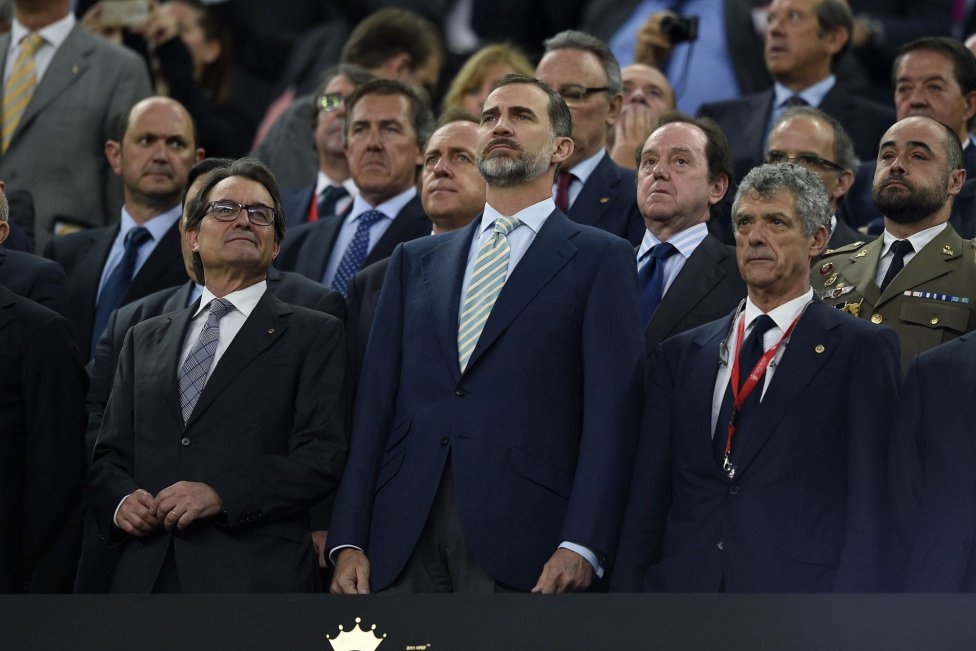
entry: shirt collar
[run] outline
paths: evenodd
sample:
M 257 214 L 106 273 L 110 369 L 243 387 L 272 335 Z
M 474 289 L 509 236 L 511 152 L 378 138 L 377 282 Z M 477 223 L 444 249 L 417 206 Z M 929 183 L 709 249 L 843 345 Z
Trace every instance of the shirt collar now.
M 922 230 L 907 237 L 916 253 L 920 251 L 930 242 L 934 239 L 948 226 L 948 221 L 947 222 Z M 890 250 L 893 243 L 899 239 L 892 234 L 886 229 L 883 233 L 883 244 L 881 256 L 887 255 Z
M 37 33 L 43 37 L 46 43 L 52 46 L 56 49 L 64 42 L 75 25 L 76 21 L 74 16 L 70 11 L 67 16 L 52 23 L 37 31 Z M 11 27 L 11 51 L 18 47 L 23 38 L 31 32 L 22 24 L 14 18 Z
M 803 310 L 807 304 L 813 300 L 814 295 L 812 287 L 800 296 L 780 305 L 765 313 L 773 320 L 780 331 L 785 332 Z M 746 326 L 750 326 L 756 318 L 764 313 L 747 297 L 744 313 Z
M 555 201 L 550 197 L 525 208 L 510 216 L 517 218 L 525 225 L 537 234 L 548 217 L 555 209 Z M 498 217 L 504 216 L 487 203 L 480 222 L 479 234 L 484 233 Z
M 376 206 L 371 206 L 358 192 L 355 196 L 351 210 L 349 214 L 355 218 L 368 211 L 375 210 L 382 212 L 387 218 L 392 220 L 397 216 L 407 203 L 413 199 L 417 193 L 416 187 L 411 185 L 408 189 Z
M 686 260 L 689 257 L 708 234 L 707 224 L 699 223 L 674 235 L 668 240 Z M 637 253 L 638 262 L 648 255 L 653 247 L 662 242 L 649 230 L 645 230 L 644 236 Z
M 254 284 L 227 294 L 223 298 L 231 302 L 235 309 L 242 313 L 246 320 L 249 316 L 263 295 L 267 288 L 267 280 L 262 280 Z M 217 298 L 208 288 L 204 287 L 200 302 L 192 315 L 195 317 L 208 306 L 213 299 Z
M 819 107 L 825 96 L 837 81 L 834 75 L 829 75 L 828 77 L 807 87 L 799 92 L 795 92 L 778 82 L 774 83 L 775 103 L 775 107 L 782 107 L 784 102 L 792 96 L 797 95 L 803 99 L 812 107 Z
M 178 205 L 150 219 L 142 224 L 149 232 L 154 242 L 158 242 L 180 218 L 182 211 L 182 207 Z M 129 231 L 139 225 L 132 217 L 125 206 L 123 206 L 121 215 L 120 226 L 120 235 L 123 239 Z

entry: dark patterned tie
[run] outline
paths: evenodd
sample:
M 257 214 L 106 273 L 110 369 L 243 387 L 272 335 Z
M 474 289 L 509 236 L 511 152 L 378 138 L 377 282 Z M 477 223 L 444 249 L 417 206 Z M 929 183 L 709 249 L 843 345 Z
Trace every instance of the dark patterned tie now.
M 668 242 L 664 242 L 655 246 L 650 250 L 649 261 L 639 272 L 640 306 L 641 324 L 646 328 L 663 297 L 665 274 L 665 263 L 667 259 L 677 252 L 676 248 Z
M 371 210 L 361 214 L 356 220 L 357 226 L 352 240 L 343 255 L 332 283 L 332 287 L 346 298 L 348 289 L 348 283 L 360 269 L 368 253 L 370 238 L 370 227 L 386 217 L 381 211 Z
M 348 191 L 342 186 L 336 186 L 330 185 L 323 190 L 318 199 L 317 208 L 317 218 L 320 219 L 337 214 L 336 206 L 339 201 L 349 195 Z
M 144 226 L 138 226 L 129 230 L 124 239 L 124 250 L 122 258 L 110 275 L 102 289 L 97 303 L 92 333 L 91 350 L 93 355 L 99 339 L 107 324 L 108 319 L 112 311 L 119 307 L 130 287 L 134 275 L 136 259 L 141 246 L 151 238 L 150 232 Z
M 180 370 L 178 381 L 180 396 L 180 403 L 184 424 L 189 419 L 206 383 L 219 341 L 219 321 L 233 306 L 227 299 L 213 299 L 210 304 L 208 317 L 199 337 L 190 351 Z
M 740 351 L 739 376 L 740 391 L 743 384 L 765 351 L 763 341 L 764 334 L 777 324 L 767 315 L 763 314 L 754 319 L 752 332 L 744 341 Z M 729 425 L 733 411 L 733 393 L 731 387 L 732 378 L 730 376 L 730 384 L 726 389 L 713 437 L 713 444 L 717 463 L 722 466 Z M 749 396 L 736 420 L 736 441 L 740 437 L 748 416 L 747 412 L 757 404 L 762 393 L 763 382 L 759 381 Z
M 904 267 L 904 257 L 915 250 L 909 240 L 897 240 L 892 243 L 891 249 L 893 256 L 889 267 L 884 277 L 880 286 L 881 291 L 884 292 L 886 288 L 895 277 Z
M 555 197 L 555 204 L 563 213 L 568 213 L 570 204 L 569 195 L 569 188 L 575 178 L 573 174 L 567 171 L 561 171 L 558 175 L 556 192 Z

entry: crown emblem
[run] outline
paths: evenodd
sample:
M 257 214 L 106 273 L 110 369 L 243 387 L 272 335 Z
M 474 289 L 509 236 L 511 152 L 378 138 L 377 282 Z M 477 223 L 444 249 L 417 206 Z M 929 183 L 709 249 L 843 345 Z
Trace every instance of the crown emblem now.
M 386 639 L 386 633 L 381 637 L 377 637 L 374 632 L 376 628 L 376 624 L 372 626 L 368 632 L 360 626 L 361 620 L 360 616 L 355 618 L 356 625 L 350 631 L 344 631 L 342 625 L 339 625 L 339 632 L 334 639 L 330 636 L 325 636 L 328 638 L 333 651 L 374 651 Z

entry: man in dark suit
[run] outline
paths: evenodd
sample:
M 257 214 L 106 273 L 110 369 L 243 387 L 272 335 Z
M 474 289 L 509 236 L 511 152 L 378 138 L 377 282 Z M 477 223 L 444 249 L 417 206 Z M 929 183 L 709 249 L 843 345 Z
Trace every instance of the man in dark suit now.
M 730 312 L 745 295 L 745 286 L 736 263 L 734 249 L 723 244 L 708 232 L 706 223 L 725 196 L 731 177 L 728 142 L 716 124 L 709 119 L 694 119 L 679 113 L 666 113 L 647 139 L 638 157 L 637 200 L 647 228 L 637 254 L 638 275 L 641 293 L 641 315 L 645 330 L 645 352 L 648 357 L 661 341 L 678 333 L 714 320 Z
M 297 272 L 335 289 L 346 297 L 349 280 L 364 266 L 389 256 L 398 243 L 430 234 L 430 223 L 423 211 L 416 187 L 416 172 L 422 161 L 423 148 L 433 128 L 433 118 L 429 106 L 416 90 L 399 82 L 382 79 L 376 79 L 359 86 L 347 100 L 345 128 L 346 153 L 352 178 L 359 191 L 348 214 L 319 220 L 295 230 L 283 248 L 278 264 L 279 268 Z
M 0 284 L 21 296 L 28 298 L 49 308 L 68 318 L 69 314 L 65 274 L 57 263 L 26 252 L 6 249 L 0 246 Z M 0 180 L 0 245 L 5 242 L 10 232 L 9 207 L 4 189 L 5 184 Z
M 3 441 L 0 456 L 0 592 L 47 591 L 51 586 L 33 583 L 34 568 L 56 541 L 83 488 L 85 463 L 82 441 L 85 419 L 83 396 L 88 384 L 69 323 L 64 317 L 0 286 L 0 357 L 4 366 L 0 378 L 0 437 Z
M 462 117 L 449 117 L 429 138 L 424 155 L 424 164 L 421 188 L 421 199 L 424 210 L 432 223 L 431 235 L 439 235 L 468 226 L 485 206 L 485 183 L 476 166 L 478 122 Z M 371 264 L 356 274 L 349 286 L 348 304 L 347 341 L 350 354 L 354 388 L 359 376 L 380 293 L 389 263 L 389 258 Z
M 897 119 L 902 120 L 911 116 L 924 116 L 937 120 L 954 131 L 959 138 L 963 148 L 963 165 L 968 180 L 976 179 L 976 141 L 969 131 L 976 117 L 976 58 L 969 50 L 953 39 L 938 37 L 927 37 L 912 42 L 904 46 L 895 62 L 892 74 Z M 857 229 L 875 234 L 884 230 L 884 216 L 872 198 L 872 189 L 877 167 L 876 155 L 871 155 L 858 169 L 853 186 L 840 208 L 839 216 Z M 968 188 L 964 196 L 957 197 L 949 222 L 963 238 L 976 237 L 976 208 L 972 201 L 972 188 Z
M 329 541 L 336 564 L 332 592 L 356 593 L 393 588 L 402 592 L 516 591 L 555 592 L 583 590 L 607 567 L 615 543 L 639 415 L 642 358 L 632 249 L 623 241 L 600 230 L 574 223 L 554 207 L 550 189 L 556 169 L 572 152 L 570 111 L 559 95 L 537 79 L 512 75 L 504 77 L 485 102 L 478 142 L 478 167 L 488 184 L 485 211 L 470 227 L 401 245 L 392 258 L 380 300 L 358 394 L 349 463 L 335 503 Z
M 798 165 L 764 165 L 752 171 L 740 184 L 733 206 L 737 258 L 749 292 L 743 307 L 726 317 L 662 342 L 649 365 L 643 425 L 611 589 L 622 591 L 709 592 L 791 592 L 872 591 L 882 586 L 882 559 L 876 550 L 887 534 L 885 457 L 899 381 L 897 336 L 852 318 L 817 301 L 808 281 L 809 262 L 826 246 L 829 206 L 822 182 Z M 810 408 L 796 407 L 806 399 Z
M 576 222 L 597 227 L 628 240 L 636 247 L 643 235 L 643 226 L 634 195 L 634 172 L 614 164 L 607 149 L 608 129 L 612 128 L 620 112 L 623 96 L 623 87 L 619 65 L 607 46 L 596 38 L 581 32 L 568 30 L 560 33 L 546 41 L 546 52 L 536 68 L 536 77 L 558 91 L 572 111 L 574 151 L 560 170 L 552 192 L 558 208 Z
M 765 51 L 766 66 L 776 83 L 772 89 L 731 100 L 702 105 L 700 114 L 714 118 L 728 136 L 733 153 L 733 161 L 736 178 L 741 178 L 754 166 L 762 162 L 766 137 L 775 118 L 787 107 L 802 104 L 816 107 L 835 117 L 853 138 L 857 155 L 862 159 L 874 156 L 879 138 L 894 120 L 894 114 L 889 108 L 861 99 L 835 78 L 833 72 L 849 43 L 853 21 L 849 7 L 844 0 L 774 0 L 769 9 Z
M 95 450 L 92 472 L 92 504 L 105 537 L 126 540 L 113 581 L 113 592 L 297 592 L 317 589 L 318 575 L 309 528 L 308 507 L 330 494 L 338 480 L 345 452 L 342 400 L 344 346 L 341 323 L 332 316 L 286 304 L 266 290 L 266 275 L 284 232 L 279 193 L 273 176 L 265 166 L 245 158 L 212 173 L 187 211 L 186 238 L 206 287 L 200 301 L 187 309 L 141 322 L 126 334 L 115 383 Z M 141 388 L 154 386 L 151 396 Z
M 358 191 L 350 175 L 345 151 L 343 129 L 345 114 L 345 100 L 359 84 L 375 77 L 357 65 L 341 64 L 331 68 L 324 73 L 322 86 L 315 96 L 314 105 L 310 108 L 313 149 L 317 157 L 317 168 L 312 164 L 310 169 L 317 169 L 317 175 L 311 183 L 295 188 L 282 190 L 282 201 L 289 228 L 308 222 L 335 215 L 343 215 L 351 206 L 354 197 Z
M 976 328 L 976 265 L 971 241 L 962 239 L 949 222 L 954 196 L 960 192 L 965 176 L 962 152 L 957 135 L 948 127 L 928 117 L 910 117 L 898 122 L 887 131 L 880 145 L 873 193 L 875 201 L 884 214 L 885 230 L 881 237 L 865 245 L 855 244 L 837 249 L 813 266 L 810 281 L 826 303 L 877 324 L 895 329 L 901 341 L 901 364 L 905 371 L 915 355 Z
M 858 233 L 836 216 L 838 205 L 851 186 L 858 163 L 851 139 L 837 120 L 819 109 L 811 107 L 792 107 L 784 111 L 775 121 L 767 141 L 765 154 L 766 162 L 771 164 L 794 163 L 801 165 L 819 177 L 827 190 L 831 213 L 827 251 L 856 242 L 862 243 L 868 238 Z
M 45 256 L 61 264 L 67 276 L 72 316 L 84 360 L 88 360 L 112 310 L 141 296 L 185 282 L 178 223 L 181 212 L 181 199 L 188 169 L 203 156 L 203 150 L 196 147 L 192 119 L 182 105 L 168 98 L 152 97 L 136 104 L 121 125 L 117 139 L 106 142 L 105 151 L 114 172 L 123 179 L 125 200 L 119 225 L 83 231 L 54 239 L 45 247 Z
M 910 364 L 898 409 L 892 445 L 891 473 L 894 492 L 892 496 L 899 536 L 908 552 L 905 579 L 900 588 L 910 592 L 976 592 L 976 566 L 973 556 L 976 551 L 976 520 L 972 517 L 976 504 L 972 475 L 974 459 L 972 412 L 968 399 L 976 389 L 976 334 L 967 333 L 952 341 L 920 354 Z
M 94 36 L 77 23 L 70 12 L 70 0 L 16 0 L 14 22 L 10 33 L 0 36 L 0 65 L 6 66 L 5 83 L 26 43 L 23 39 L 30 34 L 38 34 L 45 40 L 35 54 L 36 88 L 10 134 L 9 146 L 0 156 L 0 175 L 12 190 L 26 189 L 32 193 L 36 209 L 33 232 L 37 250 L 42 251 L 48 240 L 63 229 L 103 225 L 113 222 L 121 203 L 120 186 L 110 173 L 102 152 L 106 139 L 113 137 L 117 124 L 134 103 L 150 94 L 150 85 L 145 62 L 131 51 Z

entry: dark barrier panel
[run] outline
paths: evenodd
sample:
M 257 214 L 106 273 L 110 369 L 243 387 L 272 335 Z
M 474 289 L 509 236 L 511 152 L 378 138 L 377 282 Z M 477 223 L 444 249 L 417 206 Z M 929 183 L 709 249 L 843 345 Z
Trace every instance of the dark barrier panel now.
M 591 651 L 660 649 L 725 651 L 739 649 L 863 651 L 976 649 L 976 596 L 934 595 L 827 596 L 823 595 L 586 595 L 552 596 L 512 595 L 469 596 L 451 595 L 336 597 L 321 595 L 229 595 L 161 596 L 58 596 L 0 597 L 0 649 L 12 651 L 94 649 L 143 651 L 172 650 L 431 651 Z

